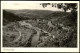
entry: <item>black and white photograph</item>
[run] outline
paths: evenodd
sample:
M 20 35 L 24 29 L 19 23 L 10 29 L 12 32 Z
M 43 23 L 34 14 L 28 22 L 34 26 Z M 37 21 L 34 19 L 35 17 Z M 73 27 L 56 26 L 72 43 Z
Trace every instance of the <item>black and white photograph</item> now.
M 25 3 L 17 2 L 11 2 L 7 1 L 2 3 L 3 4 L 2 11 L 2 47 L 8 47 L 6 48 L 10 47 L 15 48 L 15 47 L 20 48 L 77 48 L 78 46 L 78 3 L 74 2 L 76 3 L 67 3 L 61 2 L 63 3 L 49 2 L 28 2 L 30 3 L 23 2 Z

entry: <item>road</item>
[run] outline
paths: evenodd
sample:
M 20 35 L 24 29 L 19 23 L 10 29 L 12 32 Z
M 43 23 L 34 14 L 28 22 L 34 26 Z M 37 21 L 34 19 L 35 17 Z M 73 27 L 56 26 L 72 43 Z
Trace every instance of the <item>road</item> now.
M 34 30 L 38 33 L 33 35 L 33 37 L 32 37 L 31 46 L 34 47 L 38 44 L 38 41 L 41 33 L 41 29 L 44 33 L 48 33 L 49 36 L 51 36 L 51 34 L 48 32 L 37 27 L 32 26 L 30 23 L 26 23 L 24 22 L 22 24 L 23 27 L 25 25 L 25 26 Z M 27 26 L 26 25 L 27 25 Z

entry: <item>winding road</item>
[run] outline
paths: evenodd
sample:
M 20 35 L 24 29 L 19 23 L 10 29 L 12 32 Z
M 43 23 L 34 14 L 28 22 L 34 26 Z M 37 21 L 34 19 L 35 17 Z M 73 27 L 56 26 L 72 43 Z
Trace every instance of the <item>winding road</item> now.
M 48 33 L 49 37 L 50 36 L 52 35 L 48 32 L 37 27 L 32 26 L 30 23 L 22 22 L 20 22 L 21 25 L 32 29 L 36 31 L 38 33 L 33 35 L 35 36 L 32 37 L 31 46 L 34 47 L 38 44 L 38 42 L 40 35 L 41 31 L 45 32 L 43 33 Z

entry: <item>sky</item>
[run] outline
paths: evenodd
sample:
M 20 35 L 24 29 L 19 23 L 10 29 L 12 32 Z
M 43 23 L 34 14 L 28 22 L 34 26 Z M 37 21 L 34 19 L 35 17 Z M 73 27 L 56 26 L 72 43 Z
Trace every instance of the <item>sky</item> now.
M 7 1 L 9 2 L 5 1 L 7 2 L 2 2 L 2 8 L 5 9 L 11 9 L 15 10 L 22 9 L 31 9 L 44 10 L 48 10 L 57 11 L 61 11 L 63 10 L 53 7 L 52 8 L 49 4 L 46 8 L 44 8 L 39 4 L 41 3 L 36 3 L 30 2 L 32 3 L 24 2 L 17 2 L 19 1 L 15 2 L 11 2 Z

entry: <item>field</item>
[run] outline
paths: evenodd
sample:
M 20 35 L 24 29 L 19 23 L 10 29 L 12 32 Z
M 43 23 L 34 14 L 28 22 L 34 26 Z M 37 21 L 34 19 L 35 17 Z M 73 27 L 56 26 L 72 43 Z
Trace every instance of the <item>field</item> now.
M 3 10 L 3 47 L 77 47 L 77 16 L 75 16 L 72 14 L 68 12 L 62 12 L 58 11 L 60 12 L 57 11 L 53 12 L 55 11 L 43 10 Z

